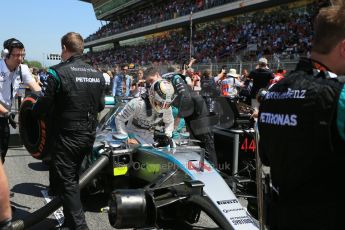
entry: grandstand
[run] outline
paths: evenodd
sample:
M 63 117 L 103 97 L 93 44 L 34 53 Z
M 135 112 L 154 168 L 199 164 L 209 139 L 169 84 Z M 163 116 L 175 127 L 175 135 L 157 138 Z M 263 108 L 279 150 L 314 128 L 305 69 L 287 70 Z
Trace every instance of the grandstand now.
M 167 65 L 174 62 L 181 63 L 187 60 L 192 55 L 198 59 L 199 66 L 195 68 L 202 69 L 210 66 L 215 71 L 220 68 L 217 67 L 225 64 L 230 67 L 239 69 L 243 68 L 254 69 L 257 59 L 261 56 L 269 57 L 272 68 L 282 65 L 287 69 L 292 69 L 300 55 L 308 55 L 311 43 L 311 21 L 320 6 L 329 1 L 322 0 L 232 0 L 197 0 L 191 1 L 181 0 L 167 1 L 157 0 L 153 1 L 141 0 L 80 0 L 85 2 L 92 3 L 97 19 L 109 21 L 106 25 L 85 39 L 85 47 L 91 50 L 85 57 L 95 65 L 111 68 L 116 64 L 131 63 L 138 65 L 146 65 L 152 63 Z

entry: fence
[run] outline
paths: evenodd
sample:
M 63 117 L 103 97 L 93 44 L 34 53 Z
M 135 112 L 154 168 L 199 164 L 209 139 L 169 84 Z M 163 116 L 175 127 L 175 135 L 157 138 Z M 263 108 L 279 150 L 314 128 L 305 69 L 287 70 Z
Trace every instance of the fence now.
M 200 64 L 195 64 L 192 66 L 194 70 L 195 71 L 199 71 L 203 72 L 204 70 L 209 69 L 212 71 L 213 76 L 218 74 L 222 67 L 222 66 L 226 66 L 227 71 L 231 68 L 232 68 L 236 69 L 238 73 L 241 73 L 243 69 L 247 69 L 249 71 L 254 70 L 259 62 L 255 62 L 253 61 L 251 62 L 230 62 L 222 63 Z M 273 70 L 277 70 L 280 67 L 288 71 L 295 69 L 296 66 L 298 61 L 296 60 L 269 60 L 269 68 Z M 159 69 L 160 73 L 166 73 L 168 68 L 171 65 L 167 64 L 158 64 L 158 63 L 154 65 Z M 99 67 L 100 67 L 107 70 L 113 70 L 115 66 L 111 66 L 105 65 L 103 66 L 99 65 Z M 149 66 L 145 66 L 143 67 L 147 67 Z
M 212 75 L 217 75 L 222 68 L 222 66 L 226 66 L 227 71 L 231 68 L 236 69 L 237 73 L 241 73 L 243 69 L 247 69 L 249 71 L 254 70 L 256 67 L 258 63 L 256 62 L 232 62 L 230 63 L 223 63 L 199 64 L 195 64 L 192 66 L 194 70 L 195 71 L 199 71 L 203 72 L 205 69 L 209 69 L 212 71 Z M 280 67 L 288 71 L 295 69 L 296 65 L 297 65 L 297 61 L 293 60 L 294 61 L 288 60 L 290 61 L 275 61 L 269 62 L 269 66 L 272 70 L 276 70 Z M 157 64 L 157 68 L 159 69 L 161 73 L 166 73 L 169 66 L 170 65 L 167 65 Z

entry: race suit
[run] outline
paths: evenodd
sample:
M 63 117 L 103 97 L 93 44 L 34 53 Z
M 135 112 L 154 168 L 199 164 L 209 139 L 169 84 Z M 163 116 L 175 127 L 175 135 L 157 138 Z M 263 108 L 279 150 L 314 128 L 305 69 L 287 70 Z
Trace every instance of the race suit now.
M 118 132 L 122 134 L 129 135 L 130 133 L 130 136 L 134 134 L 135 138 L 142 144 L 150 144 L 154 143 L 154 131 L 164 132 L 167 137 L 172 137 L 172 133 L 174 128 L 174 120 L 171 107 L 165 110 L 161 113 L 157 112 L 149 106 L 149 102 L 145 101 L 146 99 L 139 97 L 140 98 L 135 98 L 128 102 L 120 113 L 116 116 L 115 121 L 116 127 Z M 128 122 L 126 126 L 127 120 Z
M 62 198 L 65 221 L 64 225 L 72 229 L 88 229 L 85 218 L 80 199 L 80 194 L 78 182 L 78 176 L 81 163 L 85 155 L 91 153 L 95 137 L 95 132 L 97 121 L 97 115 L 105 106 L 104 98 L 105 82 L 102 73 L 82 61 L 80 56 L 73 56 L 65 62 L 52 67 L 48 71 L 48 75 L 46 84 L 42 91 L 43 96 L 38 99 L 33 109 L 33 113 L 39 116 L 52 116 L 54 127 L 56 144 L 52 154 L 52 159 L 54 170 L 50 171 L 56 173 L 56 179 L 59 186 L 57 193 Z
M 345 150 L 345 90 L 342 78 L 329 71 L 316 68 L 315 63 L 309 59 L 301 59 L 296 68 L 292 73 L 272 86 L 261 102 L 258 122 L 260 134 L 259 151 L 263 163 L 271 167 L 272 191 L 270 210 L 270 229 L 344 229 L 343 218 L 345 214 L 345 191 L 344 186 L 337 186 L 344 180 Z

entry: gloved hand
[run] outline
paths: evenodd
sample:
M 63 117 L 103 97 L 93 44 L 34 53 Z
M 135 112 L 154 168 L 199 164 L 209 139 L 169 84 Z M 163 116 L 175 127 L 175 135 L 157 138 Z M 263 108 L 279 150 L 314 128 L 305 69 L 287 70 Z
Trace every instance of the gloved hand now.
M 268 92 L 268 90 L 264 88 L 261 88 L 258 93 L 257 92 L 256 98 L 259 103 L 263 100 L 265 96 Z
M 154 138 L 155 144 L 154 142 L 154 147 L 166 147 L 168 146 L 173 147 L 174 145 L 173 141 L 171 137 L 167 136 L 164 134 L 159 132 L 155 132 L 154 134 Z
M 8 112 L 5 114 L 5 118 L 8 118 L 10 126 L 11 125 L 15 130 L 17 126 L 17 122 L 15 120 L 16 113 L 12 112 Z

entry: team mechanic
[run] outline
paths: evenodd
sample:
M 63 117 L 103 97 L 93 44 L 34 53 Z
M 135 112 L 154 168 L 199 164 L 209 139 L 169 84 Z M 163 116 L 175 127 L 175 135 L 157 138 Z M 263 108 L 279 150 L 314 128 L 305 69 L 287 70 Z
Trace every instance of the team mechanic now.
M 31 74 L 27 65 L 22 64 L 23 60 L 25 56 L 25 49 L 23 44 L 18 39 L 12 38 L 5 41 L 3 45 L 4 49 L 1 54 L 2 58 L 4 58 L 0 60 L 0 146 L 1 160 L 4 164 L 6 154 L 8 149 L 9 137 L 10 136 L 9 121 L 13 128 L 16 128 L 16 124 L 14 121 L 15 113 L 11 112 L 12 102 L 19 89 L 21 84 L 27 85 L 33 91 L 40 91 L 41 89 L 39 85 L 35 81 Z
M 171 139 L 174 126 L 174 120 L 171 106 L 170 106 L 174 99 L 174 89 L 170 82 L 163 80 L 158 80 L 152 84 L 146 95 L 138 98 L 135 98 L 128 102 L 122 111 L 117 115 L 115 119 L 117 130 L 119 133 L 127 135 L 129 134 L 135 134 L 135 138 L 142 144 L 144 143 L 149 144 L 156 142 L 157 147 L 163 147 L 173 143 Z M 129 139 L 130 143 L 135 144 L 136 140 Z
M 179 109 L 179 113 L 178 116 L 184 118 L 189 132 L 190 132 L 191 136 L 199 140 L 200 142 L 200 146 L 205 149 L 206 157 L 216 168 L 218 164 L 214 144 L 214 137 L 211 125 L 208 118 L 209 112 L 205 102 L 203 98 L 195 93 L 189 88 L 184 80 L 184 75 L 177 73 L 180 71 L 176 68 L 173 69 L 168 69 L 169 73 L 164 74 L 162 78 L 166 79 L 172 83 L 177 94 L 177 96 L 172 105 Z M 161 78 L 156 68 L 148 68 L 145 72 L 145 77 L 146 82 L 149 86 L 153 82 Z
M 33 112 L 39 116 L 50 114 L 53 116 L 56 145 L 52 154 L 52 159 L 54 170 L 57 174 L 57 181 L 60 187 L 57 192 L 62 199 L 63 203 L 63 211 L 65 219 L 62 229 L 88 229 L 80 199 L 80 192 L 78 184 L 78 174 L 81 163 L 85 155 L 91 152 L 95 137 L 95 132 L 97 120 L 97 113 L 104 109 L 105 104 L 104 99 L 105 81 L 102 74 L 89 65 L 84 63 L 81 58 L 84 48 L 84 44 L 83 39 L 79 33 L 71 32 L 63 36 L 61 40 L 62 51 L 61 56 L 63 62 L 49 69 L 46 85 L 42 91 L 43 96 L 39 98 L 33 108 Z M 54 113 L 49 112 L 53 109 Z
M 260 133 L 259 151 L 262 162 L 271 167 L 272 188 L 270 206 L 270 229 L 311 229 L 315 230 L 344 229 L 345 203 L 345 187 L 337 185 L 344 182 L 345 148 L 345 96 L 344 77 L 339 75 L 345 75 L 345 1 L 340 1 L 332 6 L 321 9 L 314 22 L 314 29 L 313 46 L 310 59 L 302 58 L 293 72 L 273 86 L 265 96 L 261 102 L 258 125 Z

